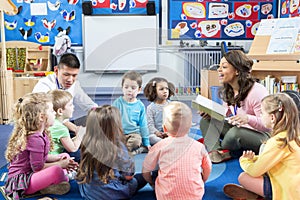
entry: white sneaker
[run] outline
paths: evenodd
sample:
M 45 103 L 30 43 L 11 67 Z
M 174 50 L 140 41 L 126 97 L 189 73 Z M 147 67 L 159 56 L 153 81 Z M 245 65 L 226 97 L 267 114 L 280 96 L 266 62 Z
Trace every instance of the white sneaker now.
M 132 150 L 132 155 L 135 155 L 143 153 L 148 153 L 148 149 L 146 147 L 142 146 L 137 149 L 133 151 Z
M 72 170 L 74 171 L 69 171 L 67 174 L 67 175 L 69 179 L 70 180 L 74 180 L 77 174 L 77 171 L 76 171 Z

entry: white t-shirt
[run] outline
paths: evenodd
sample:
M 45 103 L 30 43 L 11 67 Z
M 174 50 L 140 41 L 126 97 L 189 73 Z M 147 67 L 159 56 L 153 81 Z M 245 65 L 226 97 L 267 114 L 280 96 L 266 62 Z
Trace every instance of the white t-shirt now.
M 73 115 L 73 119 L 76 119 L 83 116 L 87 114 L 87 113 L 92 107 L 96 107 L 98 106 L 84 91 L 81 87 L 79 82 L 75 81 L 73 85 L 68 89 L 65 90 L 69 92 L 70 92 L 73 97 L 74 107 L 75 105 L 75 111 Z M 56 76 L 55 74 L 51 74 L 41 79 L 40 79 L 38 83 L 35 86 L 32 92 L 34 93 L 39 92 L 47 92 L 51 90 L 58 89 L 59 89 L 59 85 L 57 85 Z M 81 114 L 77 112 L 76 113 L 76 108 L 78 108 L 78 107 L 85 113 Z

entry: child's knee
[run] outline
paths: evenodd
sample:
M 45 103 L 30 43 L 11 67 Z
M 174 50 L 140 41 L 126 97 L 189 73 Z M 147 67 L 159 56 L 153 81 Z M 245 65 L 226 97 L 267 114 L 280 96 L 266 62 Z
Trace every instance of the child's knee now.
M 246 178 L 247 174 L 244 172 L 243 172 L 239 175 L 238 180 L 238 181 L 242 186 Z

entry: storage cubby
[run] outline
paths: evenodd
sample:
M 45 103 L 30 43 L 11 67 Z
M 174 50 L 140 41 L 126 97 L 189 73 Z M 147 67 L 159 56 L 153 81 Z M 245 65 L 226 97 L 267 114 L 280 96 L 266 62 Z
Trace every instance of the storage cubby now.
M 32 42 L 18 41 L 8 41 L 7 43 L 6 41 L 7 59 L 7 66 L 8 68 L 12 68 L 13 71 L 18 73 L 23 72 L 27 74 L 33 73 L 36 71 L 50 71 L 51 67 L 50 58 L 50 47 L 48 46 L 43 46 L 37 43 Z

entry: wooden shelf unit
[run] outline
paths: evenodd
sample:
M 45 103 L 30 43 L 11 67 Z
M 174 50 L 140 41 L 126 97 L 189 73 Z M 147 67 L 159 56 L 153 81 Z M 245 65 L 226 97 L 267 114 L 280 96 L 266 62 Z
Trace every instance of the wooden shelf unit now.
M 24 72 L 13 72 L 12 75 L 12 79 L 13 85 L 12 83 L 11 89 L 13 90 L 13 94 L 12 98 L 14 103 L 21 97 L 28 93 L 32 92 L 33 88 L 40 78 L 41 77 L 36 77 L 35 78 L 34 73 L 39 72 L 46 72 L 51 70 L 50 53 L 50 47 L 48 46 L 41 46 L 40 44 L 32 42 L 20 41 L 8 41 L 4 44 L 6 45 L 6 49 L 11 48 L 25 48 L 26 50 L 26 54 Z M 40 68 L 36 71 L 31 68 L 30 64 L 30 60 L 36 60 L 41 58 L 42 62 Z
M 248 57 L 254 59 L 254 64 L 251 72 L 252 76 L 263 80 L 266 76 L 270 75 L 276 78 L 278 82 L 281 78 L 281 76 L 297 76 L 297 83 L 300 83 L 300 52 L 295 53 L 283 54 L 266 54 L 269 43 L 271 36 L 255 36 L 249 51 Z
M 33 71 L 30 65 L 30 60 L 34 60 L 41 59 L 42 62 L 40 67 L 38 71 L 50 71 L 51 69 L 50 50 L 51 50 L 49 46 L 41 46 L 40 44 L 32 42 L 20 41 L 7 41 L 6 44 L 6 48 L 25 48 L 26 50 L 26 54 L 24 72 Z

